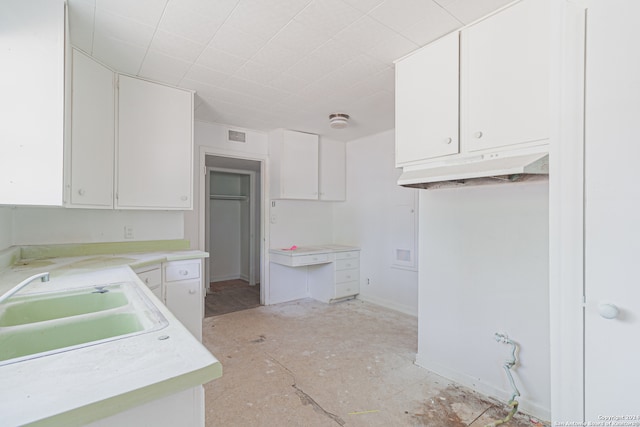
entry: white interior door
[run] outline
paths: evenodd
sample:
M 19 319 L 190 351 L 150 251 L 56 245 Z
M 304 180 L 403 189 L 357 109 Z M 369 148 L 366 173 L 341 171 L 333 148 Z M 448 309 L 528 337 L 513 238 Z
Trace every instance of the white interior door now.
M 636 17 L 640 15 L 640 3 L 634 0 L 599 0 L 591 2 L 587 11 L 585 143 L 585 408 L 586 421 L 603 421 L 599 417 L 635 415 L 640 417 L 640 407 L 637 390 L 640 383 L 640 370 L 637 365 L 640 348 L 640 287 L 636 265 L 640 251 L 640 191 L 637 161 L 640 157 L 640 146 L 635 128 L 640 117 L 640 57 L 637 46 L 640 33 L 635 25 Z M 617 317 L 613 305 L 619 310 Z

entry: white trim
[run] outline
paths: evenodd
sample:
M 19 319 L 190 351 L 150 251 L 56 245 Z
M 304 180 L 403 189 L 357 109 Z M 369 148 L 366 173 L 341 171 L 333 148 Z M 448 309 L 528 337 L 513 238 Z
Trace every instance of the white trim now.
M 205 201 L 208 197 L 205 187 L 207 182 L 206 167 L 206 157 L 207 155 L 257 161 L 261 163 L 261 196 L 260 221 L 261 225 L 260 230 L 261 239 L 260 248 L 260 303 L 263 305 L 269 305 L 269 299 L 269 235 L 270 229 L 266 214 L 269 208 L 269 165 L 267 154 L 252 154 L 202 145 L 199 148 L 199 173 L 200 179 L 199 194 L 196 196 L 200 199 L 198 218 L 198 248 L 204 251 L 205 243 L 205 233 L 206 226 L 204 209 Z
M 417 308 L 415 308 L 401 304 L 394 303 L 390 303 L 389 301 L 382 298 L 367 296 L 362 294 L 358 294 L 356 298 L 359 300 L 363 301 L 383 307 L 391 310 L 415 317 L 417 319 L 418 314 L 417 312 Z
M 244 277 L 252 286 L 256 284 L 255 271 L 255 257 L 256 253 L 255 230 L 255 212 L 254 207 L 256 204 L 256 187 L 255 183 L 256 179 L 256 175 L 255 171 L 247 170 L 216 167 L 206 167 L 206 172 L 208 176 L 211 172 L 222 172 L 240 175 L 249 176 L 250 185 L 249 204 L 249 269 L 248 276 L 241 273 L 240 277 L 234 277 L 237 278 Z M 210 217 L 210 208 L 209 204 L 205 204 L 205 242 L 206 252 L 210 252 L 210 245 L 207 237 L 211 235 L 209 227 L 211 222 Z M 205 195 L 210 194 L 209 188 L 210 184 L 210 179 L 206 179 L 206 190 Z M 210 272 L 205 272 L 206 278 L 211 276 Z
M 551 5 L 552 27 L 552 38 L 551 103 L 550 186 L 549 223 L 550 231 L 550 316 L 551 420 L 554 424 L 563 421 L 580 421 L 584 419 L 584 326 L 582 301 L 583 293 L 583 197 L 584 179 L 583 174 L 584 78 L 584 31 L 585 5 L 569 0 L 562 1 L 549 0 Z

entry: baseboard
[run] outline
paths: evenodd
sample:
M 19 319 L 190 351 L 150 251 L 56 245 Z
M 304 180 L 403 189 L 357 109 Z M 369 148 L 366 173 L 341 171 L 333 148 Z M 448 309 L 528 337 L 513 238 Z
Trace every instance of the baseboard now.
M 464 373 L 454 370 L 432 361 L 422 354 L 416 354 L 415 364 L 439 375 L 449 380 L 469 388 L 488 397 L 502 401 L 506 403 L 511 396 L 511 391 L 500 389 L 491 384 L 480 381 L 475 377 L 470 376 Z M 519 404 L 519 412 L 547 421 L 551 419 L 551 414 L 550 409 L 523 397 L 518 398 Z
M 224 276 L 212 276 L 211 278 L 211 282 L 216 282 L 230 280 L 234 280 L 241 279 L 241 276 L 239 275 L 228 275 Z
M 249 275 L 247 274 L 241 274 L 239 278 L 244 281 L 249 282 Z
M 358 294 L 357 299 L 370 303 L 383 307 L 405 314 L 415 317 L 418 315 L 416 309 L 401 304 L 391 303 L 388 301 L 381 298 L 366 296 L 362 294 Z

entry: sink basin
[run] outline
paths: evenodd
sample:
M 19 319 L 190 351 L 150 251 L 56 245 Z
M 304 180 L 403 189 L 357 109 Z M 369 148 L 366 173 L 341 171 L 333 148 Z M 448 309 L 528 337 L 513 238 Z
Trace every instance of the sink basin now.
M 107 316 L 84 316 L 74 321 L 66 322 L 49 322 L 40 327 L 32 328 L 15 328 L 0 334 L 0 361 L 6 360 L 73 346 L 85 343 L 101 340 L 133 333 L 143 330 L 143 326 L 134 313 L 118 313 Z
M 25 360 L 135 336 L 164 328 L 168 325 L 168 321 L 140 289 L 133 283 L 124 282 L 97 287 L 93 286 L 60 292 L 37 293 L 15 298 L 0 305 L 0 366 Z
M 95 312 L 120 307 L 128 304 L 127 294 L 112 286 L 103 288 L 108 292 L 80 290 L 76 292 L 58 292 L 29 297 L 13 298 L 3 308 L 0 304 L 0 327 L 18 325 L 37 322 Z

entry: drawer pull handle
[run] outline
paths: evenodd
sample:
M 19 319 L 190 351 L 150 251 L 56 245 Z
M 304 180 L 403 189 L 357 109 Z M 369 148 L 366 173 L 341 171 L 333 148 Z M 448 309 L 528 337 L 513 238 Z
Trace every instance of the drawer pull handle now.
M 188 275 L 188 271 L 186 270 L 179 270 L 179 274 L 183 276 L 184 276 Z
M 196 290 L 192 289 L 190 289 L 189 292 L 189 294 L 193 294 L 192 295 L 196 293 Z
M 148 286 L 149 282 L 149 278 L 145 278 L 144 280 L 145 284 L 147 284 Z

